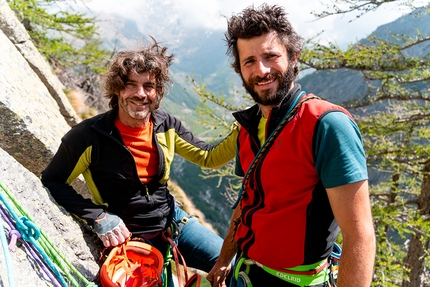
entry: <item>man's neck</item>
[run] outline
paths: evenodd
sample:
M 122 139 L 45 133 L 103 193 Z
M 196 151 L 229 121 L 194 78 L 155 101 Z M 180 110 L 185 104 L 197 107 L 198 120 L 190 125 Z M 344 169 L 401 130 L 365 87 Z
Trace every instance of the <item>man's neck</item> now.
M 143 119 L 135 119 L 128 116 L 122 116 L 119 112 L 118 116 L 118 120 L 124 125 L 133 128 L 142 128 L 146 127 L 149 123 L 150 119 L 150 114 L 148 114 L 148 116 Z
M 270 115 L 270 113 L 273 107 L 278 106 L 276 105 L 265 106 L 260 104 L 259 106 L 261 111 L 264 118 L 268 119 Z

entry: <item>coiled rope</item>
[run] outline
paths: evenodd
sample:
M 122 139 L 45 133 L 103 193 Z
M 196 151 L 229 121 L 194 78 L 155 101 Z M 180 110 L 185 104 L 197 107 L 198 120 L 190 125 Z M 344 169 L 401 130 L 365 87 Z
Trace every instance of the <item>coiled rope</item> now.
M 95 283 L 88 281 L 66 258 L 56 247 L 48 237 L 39 229 L 31 218 L 18 203 L 14 197 L 0 181 L 0 186 L 9 199 L 14 204 L 15 210 L 4 197 L 2 192 L 0 192 L 0 198 L 7 211 L 11 218 L 9 222 L 10 227 L 13 231 L 13 220 L 16 228 L 24 242 L 29 242 L 34 249 L 30 252 L 38 263 L 42 261 L 45 266 L 47 266 L 56 279 L 51 281 L 58 286 L 72 286 L 79 287 L 84 285 L 78 283 L 72 275 L 72 271 L 86 287 L 98 287 Z M 64 278 L 60 273 L 58 267 L 64 273 L 70 283 L 68 285 Z M 12 274 L 13 272 L 9 270 L 12 264 L 8 263 L 8 274 Z M 16 240 L 17 236 L 15 232 L 15 239 L 11 233 L 11 239 Z M 5 212 L 2 212 L 2 218 L 7 217 Z M 8 245 L 2 242 L 2 246 Z M 27 243 L 25 246 L 30 247 Z M 54 265 L 54 261 L 57 266 Z M 4 236 L 4 231 L 2 233 Z M 31 250 L 31 248 L 26 250 Z

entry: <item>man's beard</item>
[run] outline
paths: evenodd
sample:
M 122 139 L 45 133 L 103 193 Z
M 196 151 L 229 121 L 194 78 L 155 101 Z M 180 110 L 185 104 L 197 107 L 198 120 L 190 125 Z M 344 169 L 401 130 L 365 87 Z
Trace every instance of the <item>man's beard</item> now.
M 264 75 L 266 76 L 262 78 L 258 76 L 252 79 L 247 84 L 242 76 L 243 85 L 247 92 L 251 95 L 255 102 L 264 106 L 270 106 L 279 104 L 289 91 L 291 86 L 295 79 L 294 70 L 294 66 L 289 66 L 285 74 L 277 73 Z M 280 84 L 276 90 L 270 89 L 262 91 L 260 96 L 255 90 L 254 87 L 257 82 L 263 81 L 269 77 L 269 75 L 278 79 Z
M 150 113 L 155 110 L 158 109 L 161 101 L 161 96 L 157 95 L 156 100 L 155 98 L 154 102 L 148 99 L 144 100 L 138 97 L 132 97 L 126 100 L 122 99 L 122 105 L 124 110 L 131 118 L 139 120 L 147 118 Z M 130 102 L 138 103 L 141 102 L 142 104 L 146 102 L 148 104 L 143 108 L 132 108 Z

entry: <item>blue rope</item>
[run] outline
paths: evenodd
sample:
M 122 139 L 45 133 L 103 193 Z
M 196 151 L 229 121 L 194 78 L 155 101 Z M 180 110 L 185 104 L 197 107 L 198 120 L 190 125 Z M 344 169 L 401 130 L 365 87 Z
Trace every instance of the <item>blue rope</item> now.
M 14 219 L 16 223 L 16 228 L 20 233 L 23 239 L 32 243 L 33 245 L 40 254 L 45 262 L 51 270 L 58 278 L 61 284 L 66 287 L 68 286 L 63 277 L 59 272 L 47 255 L 37 242 L 37 240 L 40 236 L 40 231 L 38 227 L 26 217 L 17 218 L 18 217 L 3 195 L 3 193 L 0 193 L 0 198 L 1 200 L 8 210 L 10 214 Z M 14 284 L 9 286 L 15 286 Z M 3 187 L 1 183 L 0 184 Z
M 3 224 L 3 219 L 2 221 L 0 216 L 0 238 L 2 245 L 2 247 L 4 254 L 7 269 L 9 286 L 16 286 L 14 280 L 14 274 L 11 261 L 9 249 L 7 239 L 6 240 L 5 230 Z
M 36 225 L 26 217 L 21 217 L 16 222 L 16 228 L 20 233 L 23 239 L 31 243 L 36 249 L 42 257 L 44 261 L 55 275 L 62 285 L 66 287 L 68 286 L 63 277 L 58 270 L 54 265 L 52 261 L 46 253 L 38 243 L 37 241 L 40 236 L 40 231 Z

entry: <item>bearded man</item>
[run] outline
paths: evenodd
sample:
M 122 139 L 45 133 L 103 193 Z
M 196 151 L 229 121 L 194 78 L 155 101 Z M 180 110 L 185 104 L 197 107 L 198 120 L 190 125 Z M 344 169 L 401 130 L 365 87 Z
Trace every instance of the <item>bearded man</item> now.
M 222 238 L 199 223 L 196 218 L 188 215 L 177 203 L 168 188 L 171 166 L 175 153 L 200 166 L 218 168 L 230 161 L 235 155 L 238 128 L 234 126 L 230 135 L 217 144 L 211 145 L 199 139 L 186 129 L 179 119 L 159 108 L 161 102 L 171 81 L 169 70 L 174 55 L 167 53 L 167 47 L 160 46 L 153 38 L 153 42 L 136 50 L 120 51 L 114 58 L 104 78 L 105 96 L 110 100 L 109 105 L 111 109 L 107 112 L 86 120 L 73 127 L 62 139 L 59 149 L 42 174 L 41 180 L 56 201 L 71 213 L 86 221 L 92 227 L 107 248 L 123 244 L 130 236 L 137 237 L 154 246 L 164 254 L 170 246 L 165 237 L 172 232 L 168 229 L 173 227 L 174 240 L 183 256 L 187 265 L 204 271 L 209 272 L 217 260 L 222 244 Z M 71 184 L 82 173 L 92 195 L 92 199 L 85 199 L 72 188 Z M 168 264 L 167 277 L 163 278 L 164 286 L 174 287 L 170 266 Z
M 265 287 L 270 286 L 334 286 L 334 275 L 331 271 L 329 258 L 341 228 L 343 242 L 337 280 L 338 287 L 369 286 L 372 279 L 375 250 L 375 237 L 370 205 L 366 159 L 359 130 L 351 115 L 345 109 L 303 91 L 295 79 L 299 71 L 297 64 L 303 41 L 288 21 L 283 7 L 264 4 L 257 8 L 251 6 L 229 19 L 226 37 L 228 53 L 233 60 L 233 68 L 242 78 L 244 87 L 257 104 L 246 110 L 233 113 L 240 126 L 236 164 L 236 174 L 243 177 L 242 184 L 229 229 L 218 261 L 207 277 L 215 287 L 224 285 L 232 258 L 237 254 L 237 260 L 233 273 L 237 286 Z

